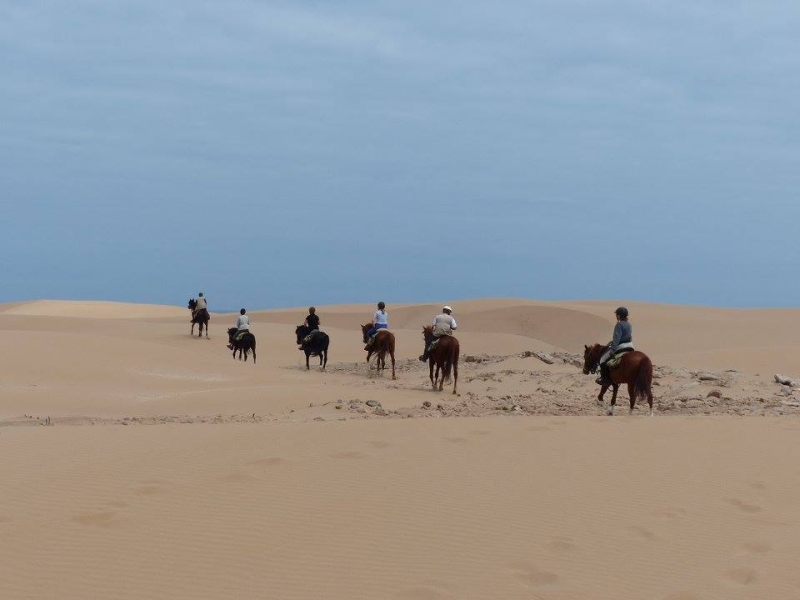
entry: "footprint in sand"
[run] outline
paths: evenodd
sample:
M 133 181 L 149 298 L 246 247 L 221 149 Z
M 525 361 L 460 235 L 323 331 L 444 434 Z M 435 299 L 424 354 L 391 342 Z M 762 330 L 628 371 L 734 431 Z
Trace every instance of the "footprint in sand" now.
M 235 473 L 230 473 L 223 476 L 219 477 L 219 480 L 228 482 L 237 483 L 255 481 L 255 478 L 252 476 L 244 473 L 238 472 L 233 472 Z
M 260 459 L 252 461 L 246 464 L 252 465 L 269 467 L 276 466 L 282 464 L 286 462 L 283 458 L 277 457 L 269 457 L 271 458 Z
M 772 550 L 771 544 L 761 541 L 750 541 L 743 544 L 743 548 L 750 553 L 757 554 L 761 554 L 766 553 Z
M 85 526 L 92 526 L 104 528 L 110 528 L 119 524 L 116 512 L 110 511 L 91 513 L 74 517 L 70 520 Z
M 750 513 L 754 513 L 759 512 L 763 509 L 759 505 L 755 504 L 750 504 L 746 503 L 739 499 L 734 498 L 725 500 L 730 504 L 740 509 L 745 512 Z
M 556 537 L 546 543 L 546 546 L 550 549 L 560 553 L 570 552 L 574 550 L 576 547 L 571 538 L 567 537 Z
M 754 583 L 758 578 L 758 574 L 754 569 L 747 567 L 741 567 L 729 570 L 726 574 L 727 578 L 733 582 L 743 586 Z
M 646 539 L 651 540 L 655 540 L 657 536 L 655 533 L 646 528 L 639 526 L 632 526 L 627 529 L 633 532 Z
M 526 587 L 538 587 L 556 583 L 559 579 L 558 575 L 546 571 L 542 571 L 531 565 L 523 563 L 514 563 L 509 569 L 512 577 L 522 585 Z
M 165 490 L 159 485 L 151 484 L 149 485 L 143 485 L 135 488 L 133 493 L 136 495 L 154 495 L 162 493 Z
M 417 587 L 409 588 L 401 591 L 395 594 L 395 598 L 399 600 L 448 600 L 454 598 L 452 595 L 438 588 L 425 586 L 419 586 Z
M 339 459 L 362 459 L 367 457 L 368 455 L 364 453 L 356 451 L 352 451 L 348 452 L 341 452 L 328 455 L 330 458 Z
M 687 509 L 671 507 L 667 507 L 666 509 L 653 511 L 652 514 L 657 517 L 661 517 L 670 519 L 674 519 L 679 517 L 688 514 L 686 510 Z

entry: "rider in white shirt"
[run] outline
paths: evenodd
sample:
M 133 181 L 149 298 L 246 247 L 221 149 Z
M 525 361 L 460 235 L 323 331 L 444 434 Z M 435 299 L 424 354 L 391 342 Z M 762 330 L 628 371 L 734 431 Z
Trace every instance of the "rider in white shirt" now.
M 419 358 L 420 361 L 427 361 L 430 347 L 433 342 L 443 336 L 450 336 L 457 328 L 456 320 L 452 316 L 452 308 L 449 306 L 444 306 L 441 314 L 434 318 L 432 324 L 432 337 L 426 340 L 424 353 Z

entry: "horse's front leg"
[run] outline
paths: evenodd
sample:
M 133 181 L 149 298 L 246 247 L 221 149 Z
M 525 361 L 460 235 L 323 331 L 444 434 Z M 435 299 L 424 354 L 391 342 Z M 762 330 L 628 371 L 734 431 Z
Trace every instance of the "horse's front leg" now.
M 431 380 L 432 387 L 435 391 L 436 388 L 436 384 L 434 378 L 434 363 L 432 358 L 429 358 L 430 382 Z
M 607 411 L 607 415 L 613 416 L 619 385 L 620 384 L 612 383 L 612 397 L 610 405 Z
M 305 350 L 306 366 L 307 370 L 311 369 L 310 368 L 309 363 L 310 352 L 307 350 Z
M 207 321 L 205 324 L 205 337 L 210 340 L 209 331 L 209 325 Z

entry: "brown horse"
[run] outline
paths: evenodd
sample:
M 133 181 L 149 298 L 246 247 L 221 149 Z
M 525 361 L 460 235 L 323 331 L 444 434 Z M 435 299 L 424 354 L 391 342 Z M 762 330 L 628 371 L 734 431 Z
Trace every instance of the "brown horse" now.
M 455 337 L 449 336 L 441 336 L 437 344 L 429 353 L 430 379 L 434 390 L 436 390 L 438 381 L 438 390 L 442 391 L 445 380 L 450 380 L 452 370 L 453 378 L 453 395 L 457 395 L 458 363 L 460 348 L 458 340 Z M 433 326 L 423 326 L 423 338 L 427 344 L 433 337 Z M 434 364 L 436 368 L 434 377 Z M 441 379 L 439 378 L 441 370 Z
M 609 415 L 613 415 L 619 384 L 627 383 L 630 400 L 630 412 L 632 413 L 637 397 L 646 398 L 648 402 L 651 416 L 653 415 L 653 397 L 651 389 L 653 372 L 653 365 L 648 356 L 638 351 L 631 351 L 624 354 L 618 366 L 610 370 L 612 393 L 611 403 L 605 412 Z M 609 348 L 595 343 L 593 346 L 585 346 L 583 374 L 596 373 L 600 359 Z M 599 404 L 604 405 L 603 397 L 609 386 L 604 383 L 597 398 Z
M 396 380 L 395 363 L 395 335 L 386 329 L 381 329 L 375 334 L 373 343 L 367 351 L 367 359 L 368 364 L 373 353 L 377 356 L 377 367 L 378 371 L 386 368 L 385 361 L 386 352 L 390 355 L 392 368 L 392 379 Z M 365 325 L 361 325 L 364 343 L 368 343 L 368 333 L 373 326 L 371 323 Z
M 207 309 L 196 310 L 197 303 L 197 299 L 190 299 L 187 307 L 192 311 L 191 328 L 190 335 L 193 336 L 194 325 L 199 323 L 199 330 L 198 337 L 202 337 L 204 329 L 205 327 L 206 339 L 210 339 L 208 331 L 208 324 L 210 320 L 210 316 Z

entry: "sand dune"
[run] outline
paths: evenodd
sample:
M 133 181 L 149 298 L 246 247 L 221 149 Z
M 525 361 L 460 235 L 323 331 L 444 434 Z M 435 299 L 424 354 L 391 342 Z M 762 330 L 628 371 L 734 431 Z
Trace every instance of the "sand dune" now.
M 189 337 L 189 311 L 178 307 L 44 301 L 0 306 L 0 472 L 5 485 L 0 493 L 0 575 L 8 598 L 490 598 L 595 599 L 792 598 L 800 594 L 794 559 L 800 549 L 797 512 L 800 393 L 773 381 L 774 372 L 800 378 L 800 310 L 731 310 L 630 303 L 636 344 L 655 361 L 656 417 L 649 419 L 639 407 L 629 417 L 622 397 L 617 418 L 604 417 L 595 400 L 597 385 L 579 369 L 583 344 L 609 339 L 617 302 L 536 302 L 516 299 L 454 301 L 462 350 L 458 396 L 431 392 L 427 368 L 415 359 L 422 349 L 420 330 L 441 304 L 388 306 L 397 340 L 398 381 L 367 369 L 358 324 L 370 320 L 372 305 L 318 306 L 331 346 L 328 371 L 306 370 L 293 333 L 306 309 L 253 311 L 253 330 L 258 337 L 258 363 L 233 361 L 224 334 L 236 315 L 212 314 L 210 340 Z
M 16 304 L 0 311 L 5 315 L 37 316 L 56 317 L 98 319 L 130 319 L 175 317 L 185 315 L 186 310 L 171 306 L 147 305 L 117 302 L 83 301 L 60 301 L 42 300 Z

